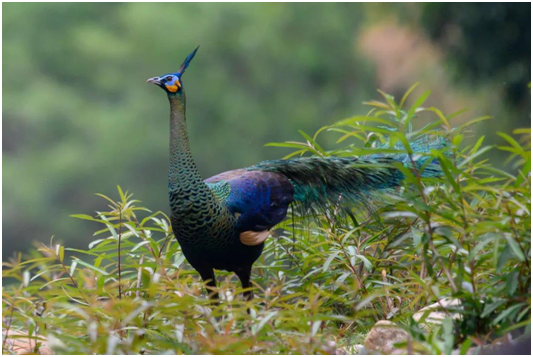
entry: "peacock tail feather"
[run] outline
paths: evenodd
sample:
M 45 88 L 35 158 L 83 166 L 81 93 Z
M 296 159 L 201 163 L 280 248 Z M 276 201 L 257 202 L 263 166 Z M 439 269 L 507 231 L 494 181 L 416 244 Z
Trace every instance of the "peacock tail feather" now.
M 310 157 L 282 160 L 272 160 L 262 162 L 247 169 L 278 173 L 287 177 L 294 186 L 294 197 L 297 210 L 302 214 L 316 216 L 340 210 L 345 213 L 350 212 L 368 213 L 372 213 L 386 194 L 394 194 L 404 178 L 402 171 L 397 168 L 398 164 L 412 169 L 414 164 L 421 177 L 440 177 L 442 173 L 439 163 L 427 154 L 433 149 L 440 150 L 447 147 L 448 143 L 442 138 L 431 139 L 425 135 L 409 143 L 414 155 L 409 156 L 402 143 L 397 143 L 393 147 L 398 153 L 385 154 L 381 153 L 365 155 L 358 157 Z

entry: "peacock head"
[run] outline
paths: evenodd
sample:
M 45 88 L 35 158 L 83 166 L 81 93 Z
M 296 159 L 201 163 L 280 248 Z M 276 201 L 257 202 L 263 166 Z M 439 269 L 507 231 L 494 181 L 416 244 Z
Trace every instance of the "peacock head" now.
M 191 61 L 194 57 L 199 47 L 199 45 L 193 52 L 188 55 L 180 67 L 177 73 L 173 73 L 165 74 L 161 76 L 149 78 L 146 83 L 153 83 L 164 89 L 169 95 L 179 93 L 183 87 L 181 78 L 183 74 L 189 65 Z

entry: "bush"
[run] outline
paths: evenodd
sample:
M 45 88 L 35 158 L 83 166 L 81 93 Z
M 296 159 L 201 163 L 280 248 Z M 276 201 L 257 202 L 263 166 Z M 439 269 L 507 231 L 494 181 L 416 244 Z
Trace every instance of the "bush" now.
M 101 195 L 110 208 L 93 216 L 78 214 L 74 217 L 94 222 L 98 239 L 89 243 L 87 250 L 70 249 L 52 240 L 23 258 L 21 254 L 4 263 L 3 320 L 4 335 L 33 342 L 32 348 L 36 353 L 44 340 L 57 353 L 71 354 L 118 353 L 298 353 L 302 354 L 333 353 L 340 348 L 350 352 L 353 345 L 362 341 L 366 333 L 378 319 L 392 320 L 410 333 L 408 352 L 427 353 L 450 353 L 457 348 L 464 352 L 471 347 L 490 343 L 511 334 L 515 338 L 530 332 L 531 235 L 530 147 L 509 135 L 500 133 L 509 145 L 497 147 L 483 146 L 483 136 L 468 145 L 463 142 L 471 125 L 488 118 L 477 118 L 454 129 L 450 123 L 455 115 L 446 116 L 438 109 L 420 107 L 430 93 L 426 93 L 409 108 L 404 107 L 411 88 L 398 105 L 390 95 L 383 94 L 385 101 L 368 102 L 373 108 L 367 116 L 354 117 L 320 129 L 312 138 L 303 132 L 304 141 L 271 145 L 297 148 L 292 155 L 348 156 L 387 153 L 407 153 L 412 161 L 418 154 L 440 163 L 444 174 L 439 178 L 426 178 L 421 175 L 422 168 L 412 170 L 397 164 L 405 175 L 403 187 L 397 193 L 385 196 L 371 212 L 345 224 L 337 222 L 331 213 L 312 221 L 296 214 L 274 231 L 253 271 L 256 298 L 250 302 L 242 300 L 240 285 L 232 274 L 219 272 L 219 290 L 222 301 L 217 305 L 209 301 L 198 275 L 186 262 L 172 233 L 168 217 L 161 211 L 153 213 L 119 188 L 117 200 Z M 421 308 L 446 298 L 460 299 L 460 305 L 440 307 L 447 317 L 439 324 L 413 320 L 413 314 Z M 418 138 L 439 138 L 449 141 L 449 148 L 425 154 L 412 149 L 410 144 Z M 483 156 L 489 150 L 508 150 L 511 173 L 495 169 Z M 327 151 L 317 143 L 318 135 L 326 132 L 339 134 L 343 148 Z M 436 121 L 416 131 L 412 129 L 412 121 L 428 113 L 437 117 Z M 3 353 L 15 352 L 12 344 L 4 338 Z M 530 129 L 519 129 L 513 133 L 528 138 Z

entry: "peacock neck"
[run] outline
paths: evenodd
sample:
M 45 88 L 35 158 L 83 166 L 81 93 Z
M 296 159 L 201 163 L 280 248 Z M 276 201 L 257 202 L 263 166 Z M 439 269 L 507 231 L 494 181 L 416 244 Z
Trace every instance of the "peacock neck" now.
M 201 178 L 191 154 L 186 126 L 185 111 L 185 94 L 181 91 L 178 93 L 169 95 L 171 111 L 170 118 L 170 155 L 169 178 L 169 197 L 171 212 L 171 221 L 174 233 L 182 246 L 191 246 L 203 248 L 213 243 L 212 237 L 221 237 L 223 245 L 233 240 L 232 229 L 234 229 L 234 217 L 225 206 L 220 203 L 206 183 Z
M 173 191 L 185 188 L 185 189 L 203 187 L 205 185 L 198 171 L 190 150 L 187 130 L 186 125 L 186 103 L 185 94 L 182 90 L 177 93 L 169 95 L 170 109 L 170 154 L 169 177 L 169 189 Z

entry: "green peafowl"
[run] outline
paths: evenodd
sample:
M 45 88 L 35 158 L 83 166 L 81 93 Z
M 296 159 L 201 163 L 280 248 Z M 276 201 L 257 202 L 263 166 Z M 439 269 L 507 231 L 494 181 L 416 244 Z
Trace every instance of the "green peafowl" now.
M 335 206 L 350 207 L 363 205 L 371 199 L 373 192 L 383 192 L 398 187 L 403 177 L 401 171 L 391 166 L 392 162 L 404 162 L 406 166 L 410 166 L 407 155 L 370 155 L 357 158 L 311 157 L 283 160 L 265 161 L 251 167 L 228 171 L 204 180 L 200 176 L 190 150 L 186 122 L 186 99 L 182 77 L 198 49 L 197 47 L 185 60 L 177 72 L 151 78 L 146 81 L 155 84 L 166 92 L 170 105 L 170 161 L 168 179 L 169 198 L 171 210 L 171 224 L 176 237 L 188 262 L 197 270 L 208 287 L 216 287 L 214 269 L 234 272 L 241 281 L 247 301 L 253 298 L 250 281 L 252 265 L 261 255 L 265 241 L 273 227 L 285 219 L 290 205 L 296 205 L 304 212 L 324 213 L 328 207 Z M 439 166 L 432 162 L 427 165 L 421 157 L 415 164 L 425 166 L 422 176 L 438 176 L 440 172 Z M 364 167 L 360 164 L 371 163 L 374 167 Z M 217 292 L 211 292 L 214 299 L 218 298 Z M 432 144 L 435 148 L 440 144 Z

